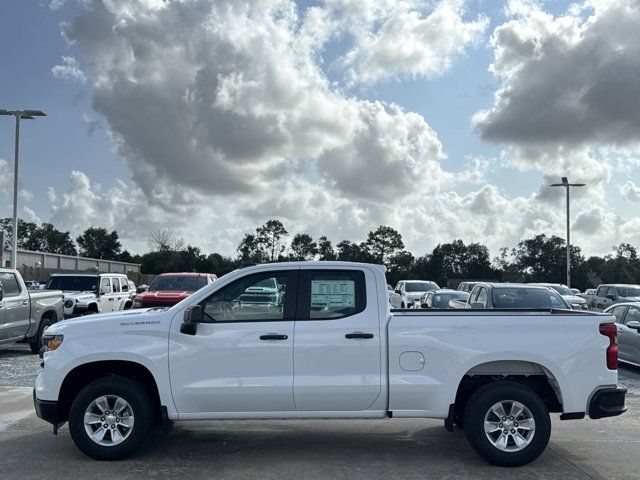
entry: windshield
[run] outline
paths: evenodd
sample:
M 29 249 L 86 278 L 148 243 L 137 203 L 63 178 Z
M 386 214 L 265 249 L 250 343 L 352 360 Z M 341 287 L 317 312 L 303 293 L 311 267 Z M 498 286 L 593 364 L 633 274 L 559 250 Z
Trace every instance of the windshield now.
M 47 289 L 52 290 L 75 291 L 97 291 L 98 276 L 52 276 L 48 282 Z
M 622 297 L 640 297 L 640 287 L 617 287 L 618 295 Z
M 493 291 L 493 302 L 494 308 L 501 309 L 542 309 L 553 308 L 568 309 L 569 307 L 559 294 L 555 290 L 539 288 L 513 287 L 511 288 L 495 288 Z
M 556 291 L 561 295 L 574 296 L 576 292 L 574 292 L 567 287 L 562 285 L 550 285 L 550 287 L 554 289 Z
M 175 276 L 159 276 L 154 279 L 149 288 L 149 291 L 196 291 L 206 285 L 206 277 Z
M 251 289 L 268 289 L 277 290 L 277 286 L 276 279 L 274 278 L 267 278 L 263 280 L 262 280 L 257 283 L 254 284 L 249 287 Z
M 405 292 L 425 292 L 431 290 L 438 290 L 439 288 L 437 284 L 433 282 L 408 282 L 405 286 Z

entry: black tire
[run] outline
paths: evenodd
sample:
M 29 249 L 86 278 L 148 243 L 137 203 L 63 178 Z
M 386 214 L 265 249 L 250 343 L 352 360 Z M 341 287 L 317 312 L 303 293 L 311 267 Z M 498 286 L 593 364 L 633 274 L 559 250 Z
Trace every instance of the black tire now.
M 404 302 L 402 302 L 401 305 L 401 309 L 405 309 L 406 308 Z
M 551 423 L 549 413 L 545 405 L 538 395 L 532 389 L 514 382 L 502 381 L 485 385 L 476 391 L 468 401 L 464 414 L 464 425 L 465 433 L 469 442 L 478 455 L 493 465 L 511 467 L 521 466 L 529 463 L 538 458 L 547 447 L 551 431 Z M 518 402 L 527 408 L 535 423 L 535 429 L 531 437 L 527 437 L 532 433 L 521 430 L 516 431 L 529 439 L 529 443 L 520 449 L 512 451 L 504 451 L 493 445 L 485 433 L 485 417 L 493 406 L 500 402 L 509 402 L 512 401 Z M 513 437 L 506 442 L 512 442 L 510 448 L 516 448 Z M 495 435 L 501 436 L 500 431 Z
M 72 439 L 78 448 L 86 455 L 97 460 L 119 460 L 127 458 L 136 452 L 149 439 L 153 429 L 156 410 L 146 389 L 134 380 L 124 377 L 113 376 L 99 379 L 86 386 L 73 401 L 69 415 L 69 428 Z M 134 419 L 133 426 L 129 435 L 118 445 L 104 446 L 97 443 L 91 438 L 85 429 L 84 420 L 86 410 L 94 400 L 104 395 L 120 397 L 130 405 Z
M 54 324 L 54 320 L 47 318 L 42 318 L 36 336 L 29 343 L 30 349 L 33 354 L 39 353 L 41 349 L 44 345 L 42 339 L 43 333 L 46 328 Z

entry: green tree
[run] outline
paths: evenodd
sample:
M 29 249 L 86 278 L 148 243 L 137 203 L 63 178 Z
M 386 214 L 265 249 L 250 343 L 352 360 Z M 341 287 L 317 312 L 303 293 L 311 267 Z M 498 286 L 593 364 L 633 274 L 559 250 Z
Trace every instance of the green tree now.
M 513 251 L 514 265 L 523 275 L 525 280 L 529 282 L 543 282 L 566 283 L 566 244 L 562 238 L 555 236 L 548 237 L 544 234 L 540 234 L 532 238 L 522 240 Z M 573 275 L 585 276 L 584 269 L 584 260 L 579 247 L 572 245 L 570 252 Z M 576 284 L 585 282 L 582 280 Z
M 51 253 L 55 253 L 65 255 L 77 255 L 77 251 L 69 231 L 64 232 L 57 229 L 50 223 L 45 223 L 36 229 L 35 235 L 38 237 L 40 250 Z M 36 244 L 35 239 L 32 243 Z
M 293 237 L 290 248 L 291 248 L 290 258 L 293 260 L 313 260 L 318 253 L 318 248 L 317 243 L 313 240 L 311 236 L 305 233 L 298 233 Z
M 341 261 L 360 262 L 372 263 L 376 261 L 369 251 L 367 244 L 363 242 L 359 244 L 353 243 L 347 240 L 344 240 L 337 244 L 337 248 L 338 252 L 337 259 Z
M 285 247 L 283 243 L 284 238 L 288 235 L 288 233 L 281 221 L 272 219 L 267 221 L 264 225 L 256 229 L 256 237 L 259 243 L 263 248 L 267 258 L 272 262 L 276 261 L 284 253 Z
M 387 226 L 380 226 L 374 231 L 369 232 L 366 243 L 368 250 L 376 261 L 380 263 L 386 264 L 389 258 L 404 248 L 404 245 L 401 234 L 391 227 Z
M 81 255 L 86 256 L 91 258 L 106 259 L 112 260 L 117 259 L 121 249 L 121 245 L 119 241 L 118 234 L 115 230 L 110 232 L 106 229 L 101 227 L 89 227 L 77 238 L 77 242 L 80 248 Z
M 333 248 L 331 241 L 325 236 L 321 236 L 318 240 L 318 250 L 319 260 L 326 261 L 336 260 L 337 256 Z
M 37 239 L 37 235 L 34 235 L 38 228 L 37 224 L 18 218 L 18 248 L 40 251 L 39 244 L 34 244 L 30 243 Z M 0 219 L 0 230 L 4 231 L 5 235 L 5 247 L 10 248 L 13 243 L 13 219 L 9 217 L 7 218 Z
M 239 252 L 242 263 L 263 263 L 268 260 L 263 249 L 263 246 L 255 234 L 247 234 L 246 233 L 236 250 Z

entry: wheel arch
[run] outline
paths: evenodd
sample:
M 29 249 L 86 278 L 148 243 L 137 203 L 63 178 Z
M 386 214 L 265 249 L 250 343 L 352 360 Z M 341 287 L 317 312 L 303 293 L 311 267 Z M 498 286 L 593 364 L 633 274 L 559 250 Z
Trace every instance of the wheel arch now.
M 154 376 L 146 366 L 136 362 L 124 360 L 106 360 L 90 362 L 80 365 L 71 370 L 65 377 L 61 385 L 58 398 L 58 415 L 61 420 L 67 420 L 72 402 L 80 391 L 90 383 L 101 378 L 113 376 L 122 376 L 138 382 L 149 392 L 152 402 L 157 409 L 157 419 L 160 420 L 160 410 L 161 404 L 159 390 Z
M 539 395 L 550 412 L 563 412 L 563 401 L 561 389 L 556 377 L 548 368 L 541 364 L 533 361 L 517 360 L 499 360 L 481 363 L 467 370 L 458 383 L 454 402 L 452 406 L 454 421 L 458 422 L 462 421 L 462 415 L 469 399 L 478 389 L 492 382 L 503 380 L 508 380 L 526 386 Z

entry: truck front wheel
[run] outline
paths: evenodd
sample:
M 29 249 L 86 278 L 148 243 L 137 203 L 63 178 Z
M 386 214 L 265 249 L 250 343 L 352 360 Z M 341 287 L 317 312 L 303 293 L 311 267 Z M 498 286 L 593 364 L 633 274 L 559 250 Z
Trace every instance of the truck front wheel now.
M 51 319 L 46 317 L 43 317 L 40 322 L 40 324 L 36 335 L 29 343 L 30 348 L 31 352 L 35 354 L 40 352 L 40 349 L 44 346 L 43 339 L 42 340 L 44 330 L 55 322 Z
M 119 460 L 129 457 L 148 440 L 153 429 L 155 409 L 145 388 L 135 381 L 125 377 L 114 376 L 99 379 L 86 386 L 77 396 L 72 404 L 69 415 L 69 430 L 74 443 L 85 455 L 98 460 Z
M 505 381 L 486 385 L 477 390 L 468 401 L 464 415 L 464 427 L 467 438 L 474 450 L 484 459 L 493 465 L 514 467 L 525 465 L 539 457 L 548 445 L 551 429 L 550 416 L 545 405 L 538 395 L 528 387 L 512 382 Z

